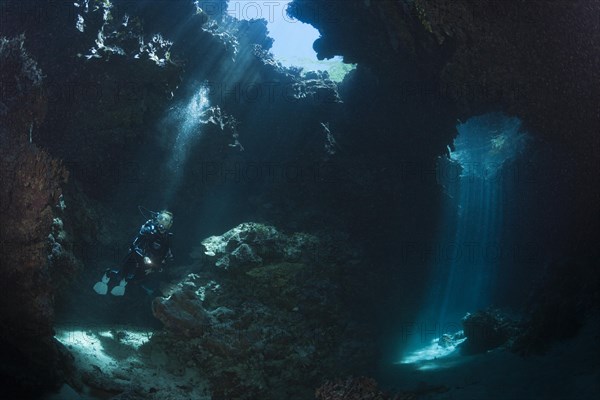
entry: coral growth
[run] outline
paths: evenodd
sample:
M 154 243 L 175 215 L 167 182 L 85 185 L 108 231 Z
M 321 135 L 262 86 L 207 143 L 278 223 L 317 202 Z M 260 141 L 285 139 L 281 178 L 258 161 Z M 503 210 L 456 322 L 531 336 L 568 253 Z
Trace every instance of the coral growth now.
M 0 131 L 2 135 L 0 143 L 4 149 L 19 135 L 19 141 L 29 137 L 30 130 L 33 126 L 38 126 L 45 117 L 46 101 L 42 93 L 41 86 L 43 74 L 37 63 L 25 49 L 25 35 L 10 39 L 0 36 L 0 58 L 2 65 L 0 72 L 1 91 L 0 96 Z
M 42 82 L 42 72 L 35 61 L 27 52 L 25 48 L 25 35 L 19 37 L 10 39 L 4 37 L 0 37 L 0 52 L 3 62 L 3 66 L 0 72 L 0 79 L 3 84 L 2 101 L 13 101 L 19 97 L 30 92 L 35 88 L 39 88 Z M 6 103 L 0 106 L 6 112 Z
M 351 377 L 344 379 L 339 379 L 332 381 L 327 381 L 315 391 L 315 396 L 317 400 L 415 400 L 419 399 L 421 395 L 444 392 L 446 388 L 438 386 L 430 386 L 423 384 L 415 391 L 403 392 L 392 395 L 384 392 L 379 389 L 377 383 L 374 379 L 366 377 Z
M 351 359 L 358 354 L 350 344 L 360 340 L 358 331 L 348 324 L 349 318 L 343 306 L 340 286 L 335 281 L 341 266 L 315 257 L 316 250 L 321 247 L 331 247 L 315 236 L 303 233 L 285 234 L 273 227 L 256 223 L 244 223 L 220 236 L 213 236 L 203 241 L 203 246 L 193 253 L 201 267 L 196 273 L 190 273 L 169 292 L 170 297 L 154 299 L 153 314 L 163 322 L 167 331 L 153 338 L 148 345 L 168 348 L 180 364 L 196 366 L 207 375 L 214 399 L 240 399 L 269 398 L 304 399 L 310 395 L 310 387 L 316 387 L 327 371 L 348 371 L 352 364 Z M 358 352 L 365 361 L 369 358 L 363 351 L 368 351 L 364 345 Z M 344 260 L 344 255 L 339 252 L 339 260 Z
M 348 378 L 344 380 L 328 381 L 315 391 L 316 400 L 388 400 L 392 398 L 380 391 L 376 381 L 370 378 L 362 377 L 357 378 Z
M 0 61 L 2 65 L 1 86 L 15 89 L 4 100 L 0 121 L 1 146 L 0 151 L 0 218 L 3 222 L 0 226 L 0 258 L 2 262 L 0 270 L 0 312 L 3 326 L 0 330 L 0 344 L 3 348 L 10 347 L 11 351 L 0 365 L 0 376 L 2 383 L 7 378 L 15 392 L 27 391 L 31 393 L 56 384 L 64 368 L 62 364 L 65 358 L 58 344 L 53 338 L 52 326 L 54 315 L 53 301 L 54 289 L 51 276 L 59 276 L 52 270 L 62 263 L 49 263 L 48 256 L 57 260 L 61 257 L 61 246 L 53 235 L 49 248 L 49 235 L 54 230 L 59 242 L 64 240 L 60 238 L 61 225 L 55 218 L 55 207 L 61 199 L 61 186 L 67 179 L 68 173 L 58 160 L 54 159 L 31 142 L 31 129 L 44 118 L 44 99 L 41 89 L 41 73 L 34 62 L 24 49 L 24 36 L 13 39 L 0 39 Z

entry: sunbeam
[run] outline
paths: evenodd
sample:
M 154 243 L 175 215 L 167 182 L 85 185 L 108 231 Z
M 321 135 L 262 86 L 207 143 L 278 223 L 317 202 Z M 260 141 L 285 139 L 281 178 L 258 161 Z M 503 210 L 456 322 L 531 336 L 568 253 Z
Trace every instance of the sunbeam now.
M 491 295 L 501 262 L 510 244 L 502 242 L 503 217 L 505 213 L 503 197 L 510 188 L 506 183 L 511 177 L 503 173 L 505 165 L 522 153 L 527 141 L 527 135 L 521 131 L 520 119 L 494 113 L 472 118 L 457 126 L 458 134 L 449 158 L 440 161 L 440 176 L 447 177 L 442 183 L 448 195 L 446 199 L 444 229 L 440 234 L 440 250 L 432 260 L 434 273 L 429 303 L 425 305 L 420 324 L 430 328 L 428 332 L 450 338 L 450 344 L 441 347 L 437 338 L 423 347 L 424 336 L 415 339 L 409 348 L 419 348 L 404 357 L 401 363 L 413 363 L 449 356 L 464 339 L 460 330 L 462 318 L 467 312 L 490 307 Z
M 188 154 L 191 145 L 199 139 L 202 133 L 202 126 L 207 123 L 206 114 L 210 108 L 209 93 L 209 89 L 206 84 L 202 84 L 190 98 L 187 102 L 171 108 L 166 118 L 169 125 L 174 127 L 175 132 L 167 131 L 176 135 L 169 159 L 166 165 L 171 177 L 171 185 L 166 191 L 167 199 L 171 198 L 178 186 L 182 178 L 183 170 Z

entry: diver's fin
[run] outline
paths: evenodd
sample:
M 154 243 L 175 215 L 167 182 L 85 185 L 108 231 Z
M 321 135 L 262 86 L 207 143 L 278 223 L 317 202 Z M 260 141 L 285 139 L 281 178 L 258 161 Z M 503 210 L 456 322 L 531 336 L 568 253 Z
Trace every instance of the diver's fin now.
M 108 287 L 107 284 L 101 281 L 99 282 L 97 282 L 93 287 L 94 290 L 97 294 L 102 295 L 106 295 L 108 291 Z
M 100 295 L 106 295 L 108 291 L 108 285 L 107 285 L 110 279 L 106 273 L 105 273 L 99 282 L 96 283 L 93 288 L 96 293 Z
M 127 284 L 127 281 L 124 279 L 122 279 L 119 285 L 114 287 L 111 291 L 111 294 L 114 296 L 123 296 L 125 293 L 125 288 Z

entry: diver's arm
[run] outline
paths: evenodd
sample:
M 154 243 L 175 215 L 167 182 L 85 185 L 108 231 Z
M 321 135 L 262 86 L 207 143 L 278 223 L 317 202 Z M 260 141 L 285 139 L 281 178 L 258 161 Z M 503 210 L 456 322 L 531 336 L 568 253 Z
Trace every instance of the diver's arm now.
M 164 257 L 162 263 L 165 264 L 173 262 L 174 258 L 174 257 L 170 248 L 171 247 L 169 247 L 167 252 Z
M 171 248 L 171 239 L 173 235 L 172 233 L 168 232 L 162 237 L 162 244 L 166 250 L 163 254 L 165 255 L 162 258 L 161 263 L 164 265 L 168 264 L 172 262 L 174 258 Z
M 141 227 L 138 235 L 134 241 L 132 247 L 136 254 L 142 259 L 148 256 L 147 249 L 152 240 L 152 236 L 156 233 L 156 229 L 154 225 L 150 219 Z
M 139 235 L 150 235 L 156 232 L 156 228 L 152 220 L 149 220 L 145 222 L 140 229 Z

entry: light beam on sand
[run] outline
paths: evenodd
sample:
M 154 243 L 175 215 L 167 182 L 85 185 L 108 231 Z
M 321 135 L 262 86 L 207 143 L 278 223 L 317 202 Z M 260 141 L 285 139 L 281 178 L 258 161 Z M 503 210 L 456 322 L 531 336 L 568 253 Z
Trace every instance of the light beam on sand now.
M 461 319 L 468 312 L 489 307 L 499 269 L 511 243 L 504 243 L 503 229 L 511 210 L 505 200 L 513 195 L 514 175 L 507 170 L 507 165 L 522 153 L 528 140 L 528 135 L 521 130 L 521 120 L 497 112 L 473 118 L 457 126 L 458 136 L 448 157 L 441 159 L 438 174 L 445 192 L 444 216 L 440 225 L 439 242 L 446 245 L 433 255 L 430 261 L 433 267 L 433 278 L 430 295 L 415 326 L 440 328 L 436 332 L 441 337 L 428 344 L 423 336 L 411 338 L 413 343 L 406 343 L 401 363 L 414 363 L 447 357 L 456 353 L 454 348 L 463 342 L 452 341 L 451 346 L 439 346 L 439 341 L 446 335 L 452 336 L 461 325 Z
M 137 351 L 141 346 L 149 341 L 152 336 L 152 332 L 140 330 L 128 329 L 101 329 L 63 328 L 65 329 L 57 328 L 55 338 L 64 345 L 79 358 L 86 361 L 87 365 L 95 365 L 104 370 L 119 369 L 123 359 L 137 359 Z

